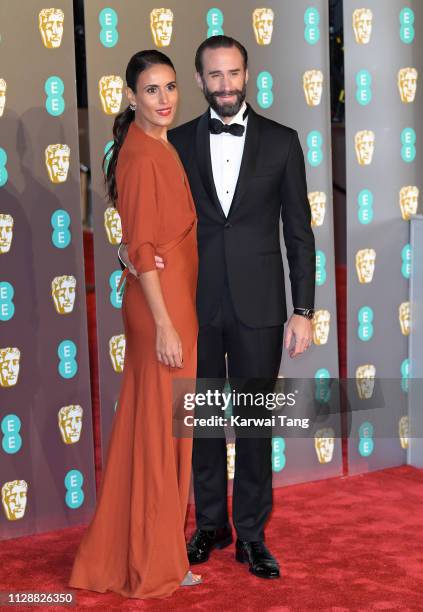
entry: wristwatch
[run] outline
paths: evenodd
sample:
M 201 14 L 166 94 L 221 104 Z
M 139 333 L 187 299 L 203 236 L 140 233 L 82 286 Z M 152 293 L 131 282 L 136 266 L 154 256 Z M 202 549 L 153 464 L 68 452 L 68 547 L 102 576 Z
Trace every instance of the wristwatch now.
M 313 317 L 315 312 L 313 308 L 294 308 L 294 314 L 295 314 L 306 317 L 306 318 L 311 320 Z

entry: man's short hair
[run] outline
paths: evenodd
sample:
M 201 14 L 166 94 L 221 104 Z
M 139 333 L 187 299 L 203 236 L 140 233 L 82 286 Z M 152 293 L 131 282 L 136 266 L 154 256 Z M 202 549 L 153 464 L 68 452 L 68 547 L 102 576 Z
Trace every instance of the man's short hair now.
M 196 52 L 195 59 L 195 66 L 197 71 L 201 76 L 203 73 L 203 52 L 207 49 L 229 48 L 236 47 L 240 52 L 242 56 L 244 64 L 244 68 L 247 69 L 248 63 L 248 54 L 246 49 L 240 42 L 233 38 L 225 35 L 216 35 L 208 38 L 201 43 Z

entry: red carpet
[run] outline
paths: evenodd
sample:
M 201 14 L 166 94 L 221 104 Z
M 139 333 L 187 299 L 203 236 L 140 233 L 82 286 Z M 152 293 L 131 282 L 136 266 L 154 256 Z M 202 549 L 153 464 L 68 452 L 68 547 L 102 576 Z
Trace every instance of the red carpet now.
M 423 472 L 409 467 L 401 467 L 355 477 L 334 479 L 288 487 L 276 490 L 273 516 L 267 531 L 268 544 L 281 562 L 283 577 L 278 581 L 264 581 L 251 576 L 245 567 L 233 560 L 233 546 L 215 553 L 211 561 L 202 567 L 205 583 L 197 587 L 179 589 L 169 600 L 125 600 L 118 595 L 76 591 L 79 610 L 87 607 L 103 610 L 179 610 L 190 608 L 197 610 L 267 610 L 276 611 L 329 610 L 333 612 L 383 610 L 423 610 Z M 6 541 L 1 543 L 0 584 L 2 589 L 20 590 L 35 589 L 58 591 L 65 589 L 74 554 L 82 532 L 79 527 L 63 531 Z M 193 526 L 193 513 L 190 509 L 189 532 Z

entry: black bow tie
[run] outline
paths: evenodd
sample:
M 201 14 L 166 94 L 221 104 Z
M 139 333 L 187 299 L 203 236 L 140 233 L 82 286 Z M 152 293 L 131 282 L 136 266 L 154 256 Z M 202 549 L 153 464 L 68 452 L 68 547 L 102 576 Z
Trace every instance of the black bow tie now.
M 213 134 L 229 133 L 235 136 L 239 136 L 240 137 L 244 135 L 245 126 L 240 124 L 235 123 L 229 124 L 225 124 L 218 119 L 214 118 L 209 118 L 209 131 Z

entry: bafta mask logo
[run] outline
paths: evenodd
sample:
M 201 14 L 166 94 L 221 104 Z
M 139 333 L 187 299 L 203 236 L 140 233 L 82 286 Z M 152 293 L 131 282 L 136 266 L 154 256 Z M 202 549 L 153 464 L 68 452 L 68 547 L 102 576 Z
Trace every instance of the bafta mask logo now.
M 315 448 L 319 463 L 324 464 L 332 462 L 333 457 L 335 442 L 335 433 L 332 427 L 326 427 L 328 428 L 323 428 L 316 431 L 314 439 L 315 443 Z
M 104 213 L 104 225 L 109 243 L 113 245 L 117 245 L 121 243 L 122 239 L 122 231 L 121 220 L 118 212 L 115 207 L 108 207 Z
M 111 337 L 109 341 L 109 352 L 113 368 L 115 372 L 119 373 L 123 372 L 124 365 L 125 347 L 125 338 L 124 334 L 120 334 Z
M 375 135 L 373 131 L 369 130 L 358 131 L 355 135 L 355 148 L 357 159 L 359 165 L 371 165 L 375 146 Z
M 307 105 L 312 107 L 320 104 L 322 95 L 323 85 L 323 73 L 319 70 L 312 69 L 304 72 L 303 77 L 303 87 Z
M 227 443 L 227 476 L 229 480 L 235 479 L 234 478 L 235 470 L 235 444 L 233 443 Z
M 325 193 L 320 191 L 317 191 L 308 193 L 308 197 L 311 209 L 311 217 L 312 215 L 311 225 L 314 227 L 323 225 L 325 214 L 327 197 Z
M 49 49 L 60 47 L 62 41 L 64 26 L 64 14 L 61 9 L 51 8 L 41 9 L 39 16 L 39 28 L 44 46 Z
M 3 115 L 5 107 L 6 101 L 6 94 L 7 86 L 6 81 L 2 78 L 0 78 L 0 117 Z
M 398 431 L 400 440 L 401 448 L 404 449 L 408 449 L 409 443 L 409 420 L 408 415 L 403 415 L 405 416 L 400 417 L 398 424 Z
M 257 44 L 262 46 L 271 44 L 274 25 L 274 13 L 272 9 L 268 8 L 256 8 L 253 12 L 252 16 L 253 28 Z
M 103 75 L 99 81 L 99 93 L 103 111 L 106 115 L 113 115 L 119 113 L 122 101 L 123 89 L 123 81 L 120 76 L 112 75 Z
M 56 184 L 60 183 L 64 183 L 67 179 L 70 163 L 70 147 L 65 144 L 50 144 L 45 150 L 45 162 L 49 178 L 51 182 Z
M 17 520 L 23 518 L 26 508 L 28 484 L 23 480 L 12 480 L 14 481 L 9 481 L 3 484 L 2 489 L 2 502 L 6 518 L 11 521 Z
M 19 374 L 20 362 L 20 350 L 15 347 L 8 347 L 4 348 L 0 348 L 0 387 L 11 387 L 17 384 Z
M 82 407 L 78 405 L 69 405 L 61 408 L 58 412 L 58 424 L 62 439 L 65 444 L 73 444 L 79 441 L 81 436 L 83 411 Z
M 356 384 L 358 395 L 360 399 L 370 399 L 373 395 L 376 372 L 376 367 L 372 364 L 364 364 L 356 367 Z
M 355 10 L 354 11 L 352 16 L 353 22 L 353 28 L 355 36 L 355 39 L 358 44 L 368 44 L 370 40 L 372 29 L 372 25 L 373 15 L 371 10 L 367 8 L 360 8 Z
M 409 220 L 411 216 L 416 214 L 418 209 L 419 189 L 417 186 L 412 186 L 404 186 L 400 189 L 399 196 L 399 203 L 402 216 L 403 220 Z
M 150 14 L 150 26 L 154 42 L 157 47 L 165 47 L 170 45 L 173 28 L 173 13 L 171 9 L 167 8 L 154 8 Z
M 14 221 L 12 216 L 4 213 L 0 213 L 0 254 L 8 253 L 10 249 L 13 237 L 13 229 Z
M 398 86 L 400 94 L 401 100 L 404 103 L 410 103 L 414 102 L 417 88 L 418 71 L 413 67 L 406 67 L 399 70 L 398 75 Z
M 401 331 L 403 335 L 408 336 L 410 332 L 411 319 L 410 306 L 410 302 L 407 301 L 400 304 L 399 309 L 399 320 Z
M 371 248 L 365 248 L 357 251 L 355 259 L 356 269 L 357 274 L 359 282 L 363 284 L 372 282 L 375 268 L 376 251 Z
M 331 316 L 329 311 L 324 309 L 316 310 L 314 316 L 312 320 L 313 336 L 313 340 L 314 344 L 319 345 L 323 345 L 327 343 L 330 329 L 330 322 Z
M 53 278 L 51 285 L 51 291 L 56 311 L 60 314 L 67 314 L 72 312 L 74 307 L 76 291 L 76 280 L 74 276 L 64 275 Z

